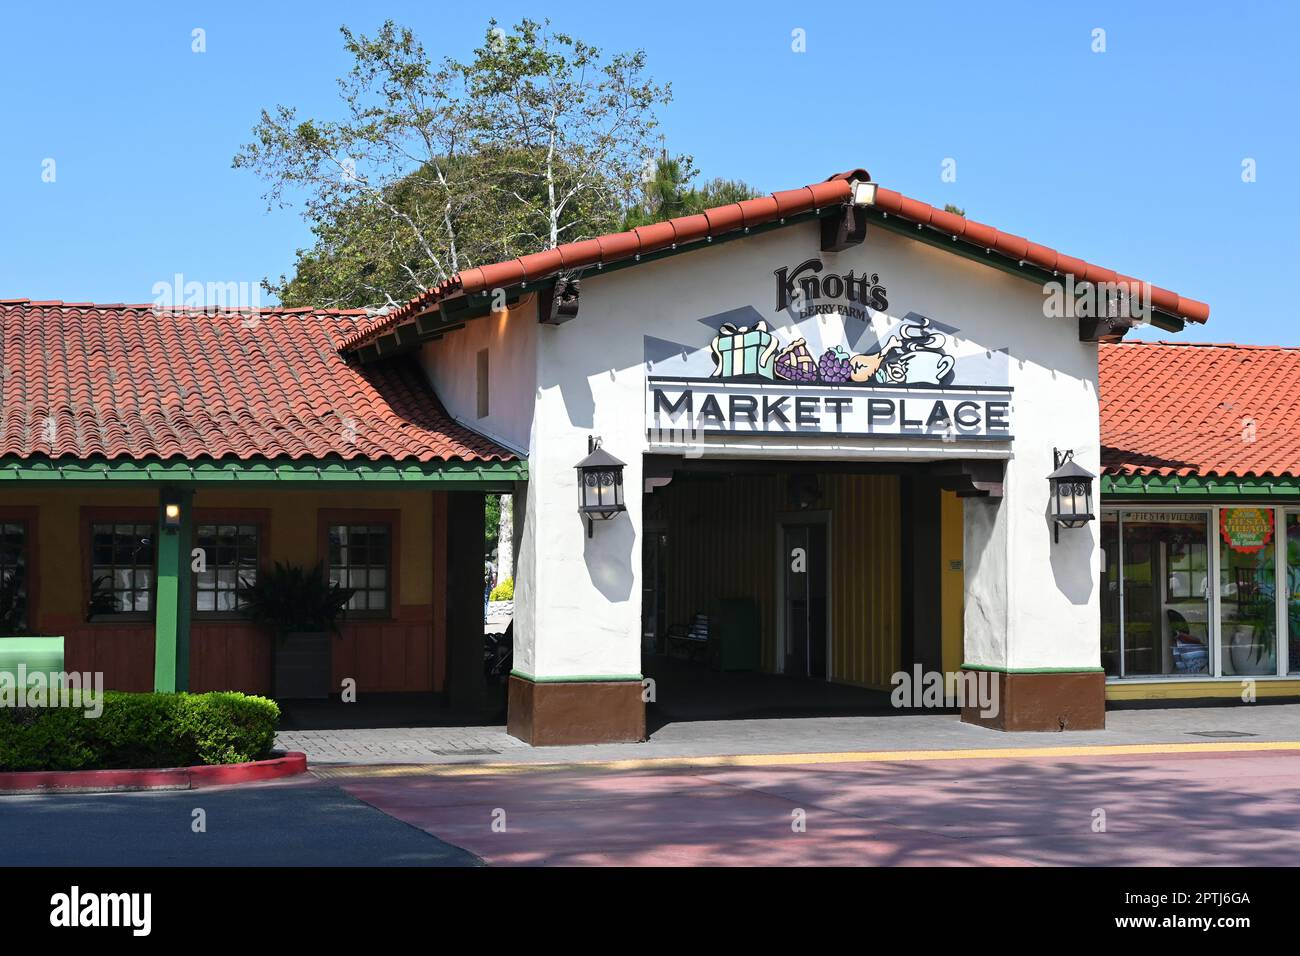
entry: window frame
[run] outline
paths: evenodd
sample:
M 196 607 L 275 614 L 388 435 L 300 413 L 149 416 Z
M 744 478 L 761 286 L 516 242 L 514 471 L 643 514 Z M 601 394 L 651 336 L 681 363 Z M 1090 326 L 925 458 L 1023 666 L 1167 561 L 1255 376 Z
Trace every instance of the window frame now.
M 329 554 L 329 531 L 332 526 L 345 525 L 387 525 L 389 541 L 389 559 L 386 576 L 387 586 L 387 610 L 365 609 L 347 609 L 343 621 L 394 621 L 398 620 L 400 571 L 400 535 L 401 509 L 319 509 L 318 514 L 318 552 L 320 561 L 327 580 L 331 569 Z
M 157 508 L 142 506 L 107 507 L 103 506 L 82 507 L 81 512 L 83 563 L 80 588 L 82 617 L 89 625 L 118 625 L 139 626 L 142 622 L 155 622 L 157 607 L 157 582 L 159 515 Z M 146 612 L 135 611 L 96 615 L 90 614 L 90 601 L 92 594 L 94 558 L 94 529 L 95 524 L 152 524 L 154 537 L 153 560 L 151 567 L 150 610 Z
M 39 560 L 39 506 L 0 505 L 0 524 L 22 524 L 24 528 L 24 564 L 27 574 L 25 589 L 25 631 L 29 634 L 39 634 L 39 629 L 37 625 L 40 609 L 39 597 L 40 589 Z
M 1239 682 L 1249 679 L 1257 680 L 1298 679 L 1300 673 L 1288 671 L 1286 579 L 1286 554 L 1285 527 L 1286 515 L 1300 513 L 1296 506 L 1246 500 L 1228 503 L 1172 502 L 1149 503 L 1139 499 L 1113 501 L 1100 508 L 1102 514 L 1114 514 L 1116 519 L 1116 539 L 1120 551 L 1117 562 L 1120 591 L 1118 609 L 1120 675 L 1106 675 L 1107 683 L 1162 682 Z M 1125 628 L 1124 586 L 1123 513 L 1127 511 L 1163 511 L 1204 513 L 1208 520 L 1207 553 L 1207 576 L 1209 583 L 1206 636 L 1209 647 L 1209 673 L 1192 675 L 1178 674 L 1153 674 L 1131 675 L 1124 673 Z M 1243 507 L 1263 508 L 1273 512 L 1274 534 L 1270 545 L 1274 550 L 1275 669 L 1275 673 L 1255 675 L 1224 674 L 1222 665 L 1221 552 L 1224 545 L 1220 530 L 1221 510 Z
M 257 569 L 260 576 L 269 565 L 270 547 L 270 509 L 199 508 L 194 510 L 191 525 L 190 555 L 198 545 L 198 529 L 205 525 L 252 525 L 257 529 Z M 198 574 L 192 571 L 190 577 L 190 609 L 192 620 L 206 623 L 247 622 L 248 618 L 240 611 L 201 611 L 198 607 Z

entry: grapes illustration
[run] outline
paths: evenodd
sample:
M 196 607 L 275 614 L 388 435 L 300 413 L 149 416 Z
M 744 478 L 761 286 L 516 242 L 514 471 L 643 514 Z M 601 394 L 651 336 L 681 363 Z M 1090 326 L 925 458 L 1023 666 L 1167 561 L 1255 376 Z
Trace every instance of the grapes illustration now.
M 820 358 L 818 365 L 818 370 L 821 381 L 828 383 L 841 383 L 849 381 L 852 373 L 849 353 L 841 346 L 835 346 L 825 351 Z

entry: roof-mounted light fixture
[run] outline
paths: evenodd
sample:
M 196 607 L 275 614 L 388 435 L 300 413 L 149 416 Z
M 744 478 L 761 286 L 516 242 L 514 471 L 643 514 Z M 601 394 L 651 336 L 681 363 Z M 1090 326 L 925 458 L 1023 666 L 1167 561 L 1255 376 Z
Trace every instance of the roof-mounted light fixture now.
M 877 184 L 870 181 L 853 180 L 851 183 L 852 201 L 855 206 L 871 206 L 875 204 L 877 192 Z
M 876 184 L 867 180 L 851 180 L 850 185 L 850 201 L 839 206 L 836 214 L 821 219 L 821 251 L 826 252 L 838 252 L 863 242 L 866 231 L 866 216 L 856 212 L 859 208 L 874 205 L 876 197 Z

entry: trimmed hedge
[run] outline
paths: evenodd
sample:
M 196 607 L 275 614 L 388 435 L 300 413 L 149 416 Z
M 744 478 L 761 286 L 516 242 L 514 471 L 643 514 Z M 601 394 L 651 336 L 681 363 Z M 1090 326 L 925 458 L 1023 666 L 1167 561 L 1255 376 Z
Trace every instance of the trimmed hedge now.
M 496 585 L 491 591 L 489 597 L 489 601 L 512 601 L 514 597 L 514 587 L 512 578 L 506 578 Z
M 104 692 L 102 713 L 96 718 L 87 717 L 82 707 L 0 709 L 0 771 L 164 768 L 247 762 L 266 758 L 272 747 L 281 711 L 270 699 L 231 692 L 193 694 Z

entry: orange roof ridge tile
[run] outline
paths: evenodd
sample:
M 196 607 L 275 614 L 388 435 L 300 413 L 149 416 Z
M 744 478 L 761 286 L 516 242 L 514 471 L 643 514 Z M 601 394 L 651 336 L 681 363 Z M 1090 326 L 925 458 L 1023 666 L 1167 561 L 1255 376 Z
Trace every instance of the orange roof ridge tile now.
M 552 249 L 466 269 L 433 286 L 392 311 L 376 315 L 373 321 L 350 334 L 339 347 L 348 352 L 445 298 L 550 278 L 561 272 L 620 261 L 764 224 L 850 201 L 853 180 L 871 181 L 870 174 L 862 168 L 836 174 L 821 182 L 721 206 L 645 226 L 562 244 Z M 1209 318 L 1210 306 L 1160 287 L 1079 259 L 878 186 L 875 206 L 883 212 L 923 225 L 1045 270 L 1070 274 L 1083 281 L 1132 282 L 1144 285 L 1155 307 L 1189 321 L 1203 323 Z

